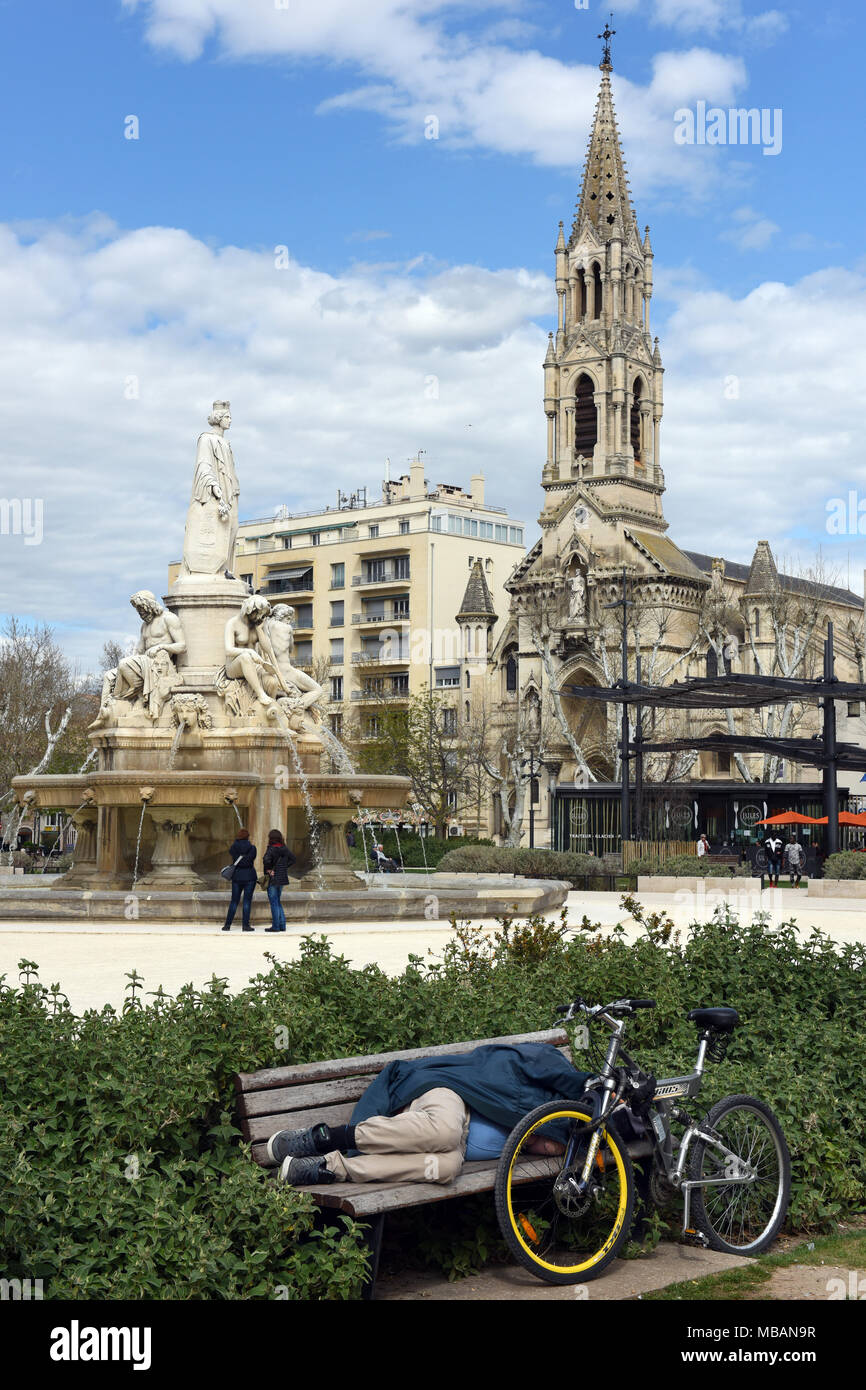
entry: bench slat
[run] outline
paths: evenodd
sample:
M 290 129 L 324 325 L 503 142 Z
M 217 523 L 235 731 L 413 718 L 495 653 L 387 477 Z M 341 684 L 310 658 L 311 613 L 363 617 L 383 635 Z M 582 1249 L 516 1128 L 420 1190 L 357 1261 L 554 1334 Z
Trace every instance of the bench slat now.
M 408 1060 L 459 1054 L 471 1051 L 480 1046 L 499 1043 L 512 1045 L 527 1042 L 549 1043 L 560 1047 L 569 1043 L 564 1029 L 551 1029 L 534 1033 L 468 1041 L 351 1058 L 326 1060 L 235 1075 L 235 1091 L 242 1094 L 299 1084 L 335 1080 L 355 1075 L 369 1075 L 380 1071 L 392 1060 Z
M 448 1184 L 421 1183 L 385 1184 L 362 1184 L 342 1183 L 303 1189 L 310 1193 L 320 1205 L 337 1208 L 356 1216 L 374 1215 L 494 1189 L 498 1160 L 465 1163 L 458 1177 Z M 539 1176 L 537 1159 L 527 1175 L 527 1180 Z M 515 1181 L 520 1182 L 520 1165 L 515 1176 Z
M 288 1113 L 298 1110 L 304 1110 L 316 1105 L 325 1106 L 346 1101 L 357 1101 L 371 1083 L 370 1075 L 331 1081 L 277 1088 L 238 1094 L 237 1111 L 241 1117 L 250 1117 Z
M 264 1144 L 273 1133 L 286 1129 L 304 1129 L 321 1122 L 334 1126 L 349 1122 L 354 1109 L 354 1103 L 351 1102 L 329 1107 L 318 1106 L 308 1110 L 247 1119 L 242 1122 L 242 1130 L 244 1137 L 248 1142 Z M 256 1150 L 254 1146 L 253 1157 L 260 1161 L 256 1156 Z

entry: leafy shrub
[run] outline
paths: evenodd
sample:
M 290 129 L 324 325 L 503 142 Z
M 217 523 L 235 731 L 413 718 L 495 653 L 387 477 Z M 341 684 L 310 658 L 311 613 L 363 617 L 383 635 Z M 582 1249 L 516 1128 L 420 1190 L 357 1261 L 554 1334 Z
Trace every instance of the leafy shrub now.
M 512 874 L 541 879 L 547 878 L 571 880 L 600 875 L 604 872 L 599 861 L 595 856 L 541 849 L 471 846 L 450 849 L 437 866 L 441 872 L 456 873 L 493 873 Z
M 686 877 L 730 877 L 732 873 L 731 866 L 713 861 L 711 856 L 679 855 L 663 860 L 656 856 L 647 856 L 632 864 L 629 871 L 631 875 Z M 749 865 L 737 865 L 733 870 L 734 876 L 752 876 L 752 870 Z
M 744 1091 L 766 1099 L 778 1113 L 793 1157 L 792 1229 L 829 1229 L 862 1211 L 866 1202 L 866 1036 L 860 1023 L 866 1006 L 866 946 L 836 944 L 817 930 L 805 934 L 791 922 L 770 930 L 760 916 L 748 925 L 721 911 L 682 940 L 664 914 L 642 914 L 632 899 L 623 902 L 644 929 L 631 945 L 621 927 L 604 931 L 590 922 L 502 922 L 493 935 L 470 923 L 459 924 L 440 956 L 413 957 L 399 976 L 388 976 L 375 964 L 356 970 L 322 938 L 305 937 L 298 961 L 277 961 L 234 997 L 216 977 L 201 991 L 188 986 L 173 999 L 158 990 L 142 1005 L 142 980 L 132 972 L 125 1009 L 73 1014 L 59 988 L 39 985 L 33 963 L 23 962 L 19 987 L 0 986 L 0 1051 L 4 1064 L 4 1098 L 0 1121 L 0 1264 L 6 1277 L 43 1277 L 47 1298 L 264 1299 L 337 1299 L 357 1297 L 366 1263 L 361 1224 L 316 1213 L 308 1195 L 276 1185 L 249 1157 L 234 1120 L 233 1072 L 525 1032 L 552 1026 L 555 1006 L 579 995 L 600 1002 L 630 994 L 653 996 L 658 1006 L 629 1022 L 628 1050 L 657 1075 L 684 1074 L 694 1063 L 697 1033 L 685 1016 L 691 1007 L 728 1003 L 742 1015 L 724 1062 L 708 1066 L 696 1115 L 725 1094 Z M 473 1229 L 460 1202 L 436 1231 L 425 1211 L 402 1214 L 405 1252 L 415 1229 L 424 1257 L 455 1273 L 467 1272 L 498 1250 L 489 1194 L 477 1200 L 488 1216 Z
M 866 853 L 851 851 L 846 851 L 827 856 L 824 865 L 824 878 L 849 880 L 866 878 Z

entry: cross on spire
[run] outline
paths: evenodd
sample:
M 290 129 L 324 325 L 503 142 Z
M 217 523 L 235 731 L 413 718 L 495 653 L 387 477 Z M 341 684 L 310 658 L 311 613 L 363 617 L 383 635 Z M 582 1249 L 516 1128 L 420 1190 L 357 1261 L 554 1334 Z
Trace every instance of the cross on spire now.
M 609 27 L 611 26 L 606 22 L 605 30 L 596 37 L 604 40 L 604 47 L 601 68 L 612 69 L 611 56 L 611 49 L 610 40 L 617 32 Z M 612 12 L 609 19 L 613 18 Z

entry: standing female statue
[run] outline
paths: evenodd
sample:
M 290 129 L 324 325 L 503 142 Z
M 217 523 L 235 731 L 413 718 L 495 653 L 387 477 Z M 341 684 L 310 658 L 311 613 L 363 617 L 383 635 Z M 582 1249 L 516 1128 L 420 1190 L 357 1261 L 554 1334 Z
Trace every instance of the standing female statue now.
M 229 401 L 216 401 L 208 420 L 211 430 L 202 433 L 197 442 L 196 465 L 190 504 L 187 516 L 181 576 L 219 576 L 234 578 L 230 571 L 238 527 L 238 505 L 239 487 L 231 447 L 224 436 L 231 424 Z

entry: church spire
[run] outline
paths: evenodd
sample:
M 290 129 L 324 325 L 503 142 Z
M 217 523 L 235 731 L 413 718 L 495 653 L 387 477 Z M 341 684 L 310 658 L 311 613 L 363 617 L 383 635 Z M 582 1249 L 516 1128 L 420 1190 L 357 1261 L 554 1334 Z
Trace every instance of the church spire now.
M 586 223 L 591 223 L 601 241 L 609 240 L 618 217 L 624 228 L 630 228 L 636 223 L 612 97 L 610 80 L 611 66 L 608 40 L 601 66 L 602 78 L 587 155 L 582 186 L 571 235 L 571 243 L 575 241 Z M 606 26 L 605 35 L 610 35 Z

